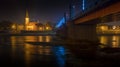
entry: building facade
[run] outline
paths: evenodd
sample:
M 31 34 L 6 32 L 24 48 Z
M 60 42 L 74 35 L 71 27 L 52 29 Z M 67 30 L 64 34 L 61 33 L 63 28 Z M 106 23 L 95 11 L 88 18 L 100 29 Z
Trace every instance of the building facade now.
M 51 31 L 52 30 L 52 26 L 48 23 L 43 24 L 38 22 L 32 21 L 34 22 L 31 22 L 29 16 L 28 11 L 26 11 L 25 24 L 24 22 L 25 26 L 24 24 L 25 28 L 25 30 L 28 31 Z

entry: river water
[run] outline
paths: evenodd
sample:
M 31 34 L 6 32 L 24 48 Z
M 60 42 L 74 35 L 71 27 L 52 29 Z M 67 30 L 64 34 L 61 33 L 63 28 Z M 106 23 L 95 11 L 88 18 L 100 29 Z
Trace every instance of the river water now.
M 81 62 L 77 61 L 76 60 L 74 57 L 74 55 L 73 57 L 67 48 L 66 48 L 62 45 L 52 45 L 38 44 L 40 45 L 30 44 L 26 42 L 50 42 L 54 40 L 54 36 L 1 36 L 0 39 L 0 64 L 6 66 L 24 67 L 77 67 L 77 66 L 70 66 L 73 65 L 78 65 L 78 66 L 79 67 Z M 102 47 L 106 46 L 113 47 L 120 47 L 120 36 L 99 36 L 100 42 L 106 45 L 103 46 Z M 73 60 L 75 60 L 75 62 L 78 62 L 78 64 L 74 63 Z M 70 63 L 72 63 L 73 61 L 73 64 Z
M 118 35 L 102 35 L 98 37 L 100 38 L 99 39 L 102 44 L 105 44 L 103 45 L 102 46 L 102 47 L 106 47 L 119 48 L 120 46 L 120 36 Z
M 30 44 L 25 42 L 50 42 L 52 41 L 54 37 L 52 36 L 3 36 L 5 37 L 0 37 L 0 64 L 10 66 L 8 65 L 13 66 L 19 67 L 17 66 L 24 67 L 39 67 L 37 66 L 42 67 L 67 67 L 65 66 L 66 62 L 66 55 L 67 51 L 65 47 L 60 45 L 59 46 L 45 45 L 44 44 L 36 45 Z

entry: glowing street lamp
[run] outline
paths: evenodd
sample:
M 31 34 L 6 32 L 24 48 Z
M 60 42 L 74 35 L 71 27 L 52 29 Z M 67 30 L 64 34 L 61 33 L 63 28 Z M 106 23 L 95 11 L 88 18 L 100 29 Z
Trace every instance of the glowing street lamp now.
M 16 29 L 16 25 L 14 23 L 12 26 L 12 29 Z
M 116 26 L 111 27 L 114 29 L 116 29 Z
M 49 30 L 49 27 L 46 27 L 46 30 Z

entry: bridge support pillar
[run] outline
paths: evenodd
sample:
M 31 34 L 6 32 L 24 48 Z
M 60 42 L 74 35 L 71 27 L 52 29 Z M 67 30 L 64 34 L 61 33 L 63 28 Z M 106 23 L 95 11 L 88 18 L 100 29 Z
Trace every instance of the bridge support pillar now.
M 68 25 L 68 38 L 76 40 L 84 40 L 95 41 L 99 41 L 97 35 L 96 28 L 96 24 L 75 24 L 71 23 L 69 24 Z

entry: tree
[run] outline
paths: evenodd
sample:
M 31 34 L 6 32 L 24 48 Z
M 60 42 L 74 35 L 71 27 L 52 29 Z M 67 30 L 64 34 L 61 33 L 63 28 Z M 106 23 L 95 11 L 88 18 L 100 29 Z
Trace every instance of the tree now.
M 0 31 L 7 31 L 13 29 L 11 28 L 13 24 L 11 21 L 9 21 L 3 20 L 5 21 L 1 21 L 0 24 Z

